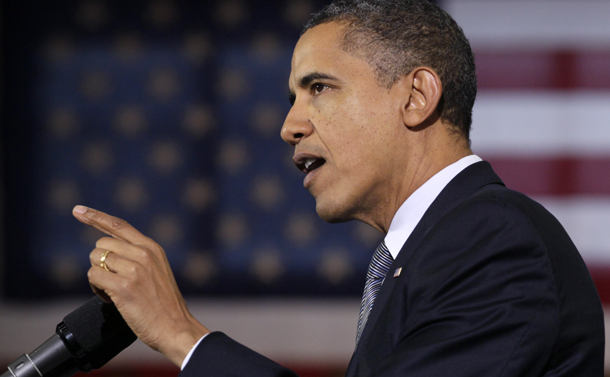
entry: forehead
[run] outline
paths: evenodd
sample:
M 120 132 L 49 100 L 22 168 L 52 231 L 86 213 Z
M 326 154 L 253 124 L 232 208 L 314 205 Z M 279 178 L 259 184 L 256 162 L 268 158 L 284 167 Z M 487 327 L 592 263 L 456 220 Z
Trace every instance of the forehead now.
M 371 67 L 367 63 L 344 50 L 341 45 L 345 26 L 336 22 L 330 22 L 315 26 L 303 34 L 296 45 L 293 56 L 292 61 L 290 80 L 289 86 L 294 89 L 302 78 L 313 73 L 321 73 L 331 75 L 335 77 L 340 78 L 355 70 L 359 71 L 363 69 L 372 71 Z
M 294 51 L 293 60 L 293 65 L 302 63 L 302 60 L 312 55 L 332 53 L 341 51 L 340 41 L 343 34 L 343 26 L 335 22 L 331 22 L 318 25 L 306 31 L 301 37 L 297 43 Z

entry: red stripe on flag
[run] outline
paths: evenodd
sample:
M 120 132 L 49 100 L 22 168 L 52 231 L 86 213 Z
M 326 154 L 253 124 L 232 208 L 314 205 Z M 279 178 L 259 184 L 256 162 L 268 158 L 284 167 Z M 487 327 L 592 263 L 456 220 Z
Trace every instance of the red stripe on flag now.
M 509 188 L 531 195 L 565 196 L 570 195 L 610 195 L 610 157 L 533 157 L 529 158 L 513 157 L 482 157 L 490 162 L 495 170 Z
M 508 51 L 476 51 L 475 56 L 479 89 L 575 89 L 610 89 L 610 51 L 556 51 L 552 52 Z

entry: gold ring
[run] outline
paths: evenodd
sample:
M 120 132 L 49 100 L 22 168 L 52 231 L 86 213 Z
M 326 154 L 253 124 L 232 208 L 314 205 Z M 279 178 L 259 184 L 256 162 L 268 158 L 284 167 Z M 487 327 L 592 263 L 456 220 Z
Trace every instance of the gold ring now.
M 105 262 L 106 259 L 108 255 L 111 251 L 110 250 L 106 250 L 102 255 L 100 259 L 100 267 L 105 269 L 105 270 L 110 272 L 110 271 L 107 266 Z

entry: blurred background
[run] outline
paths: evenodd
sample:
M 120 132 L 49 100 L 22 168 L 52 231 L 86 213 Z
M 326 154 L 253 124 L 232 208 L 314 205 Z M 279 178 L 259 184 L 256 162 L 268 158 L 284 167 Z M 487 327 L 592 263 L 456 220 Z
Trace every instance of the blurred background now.
M 0 6 L 0 275 L 0 369 L 49 337 L 60 320 L 92 295 L 86 279 L 89 252 L 102 234 L 75 221 L 70 214 L 73 206 L 81 203 L 123 218 L 164 246 L 180 286 L 196 316 L 211 329 L 220 330 L 307 377 L 342 376 L 353 349 L 359 305 L 367 264 L 382 235 L 361 223 L 326 224 L 315 215 L 313 199 L 302 186 L 303 175 L 291 164 L 292 149 L 281 141 L 278 132 L 289 109 L 287 81 L 293 47 L 308 16 L 330 1 L 314 0 L 270 1 L 68 0 L 60 2 L 4 0 Z M 550 0 L 522 1 L 438 0 L 463 28 L 476 53 L 479 87 L 472 133 L 473 151 L 491 163 L 507 185 L 539 200 L 560 219 L 579 248 L 593 276 L 604 305 L 610 305 L 610 59 L 610 2 L 590 0 Z M 174 376 L 179 370 L 138 341 L 94 376 Z

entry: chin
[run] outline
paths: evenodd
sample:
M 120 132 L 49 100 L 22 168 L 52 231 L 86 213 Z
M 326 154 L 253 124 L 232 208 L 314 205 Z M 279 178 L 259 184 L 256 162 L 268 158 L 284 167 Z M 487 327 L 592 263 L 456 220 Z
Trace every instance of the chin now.
M 351 211 L 347 211 L 336 203 L 324 203 L 321 201 L 316 199 L 316 211 L 319 217 L 326 222 L 331 223 L 341 223 L 349 221 L 355 219 L 351 215 Z

